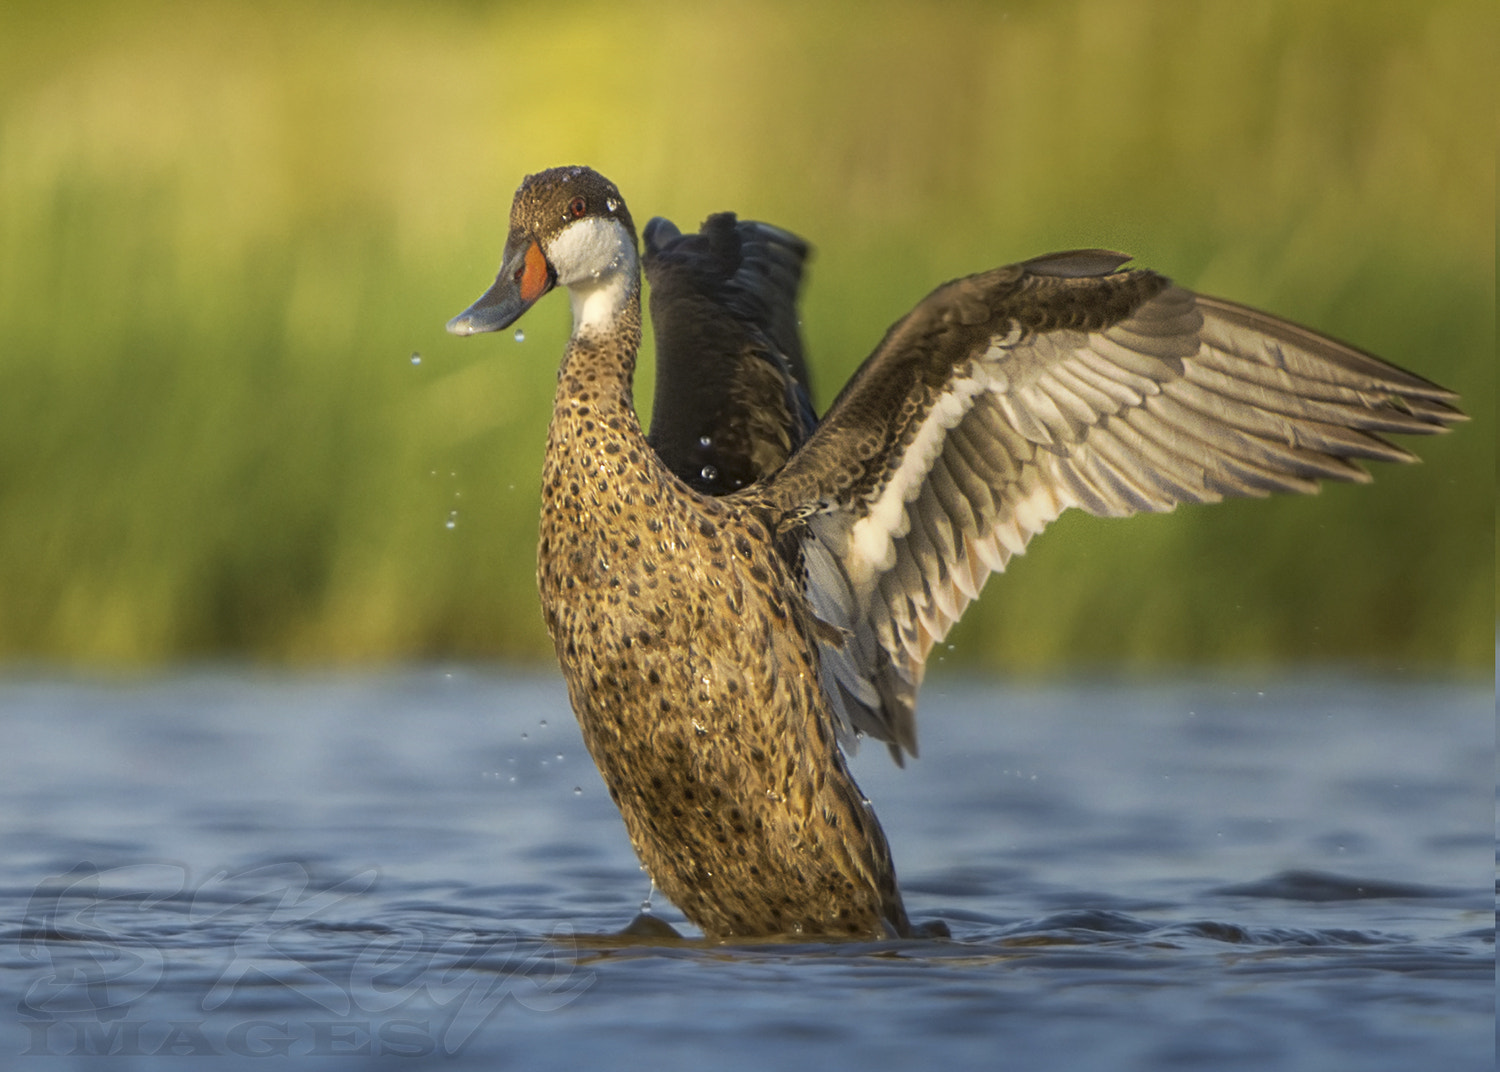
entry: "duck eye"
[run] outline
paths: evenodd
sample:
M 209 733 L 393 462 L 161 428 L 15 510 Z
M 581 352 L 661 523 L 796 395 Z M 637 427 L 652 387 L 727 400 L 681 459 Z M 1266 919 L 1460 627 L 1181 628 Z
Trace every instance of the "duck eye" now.
M 572 199 L 568 206 L 568 212 L 571 217 L 575 219 L 583 217 L 586 213 L 587 209 L 587 204 L 584 197 L 579 196 Z

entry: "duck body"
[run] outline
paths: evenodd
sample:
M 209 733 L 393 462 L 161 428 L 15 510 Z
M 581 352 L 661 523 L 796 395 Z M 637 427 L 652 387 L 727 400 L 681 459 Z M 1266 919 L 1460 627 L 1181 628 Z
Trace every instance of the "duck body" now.
M 770 530 L 745 504 L 714 500 L 676 478 L 645 440 L 633 408 L 621 339 L 584 339 L 570 343 L 558 384 L 544 470 L 538 572 L 542 608 L 587 746 L 656 886 L 709 935 L 906 933 L 907 925 L 884 835 L 849 775 L 822 704 L 811 622 L 794 577 L 771 547 Z
M 711 938 L 780 935 L 871 937 L 911 934 L 883 830 L 848 772 L 840 746 L 863 734 L 915 755 L 914 703 L 926 656 L 993 572 L 1067 507 L 1112 516 L 1240 495 L 1314 491 L 1320 479 L 1369 480 L 1351 458 L 1410 459 L 1378 432 L 1436 432 L 1460 418 L 1446 390 L 1331 340 L 1231 303 L 1199 297 L 1101 250 L 1054 255 L 945 284 L 893 327 L 813 431 L 788 429 L 799 377 L 788 360 L 773 368 L 778 385 L 719 408 L 715 420 L 751 430 L 736 458 L 772 445 L 742 489 L 715 497 L 679 478 L 668 462 L 692 477 L 696 435 L 658 454 L 634 412 L 632 381 L 642 331 L 635 228 L 616 187 L 588 168 L 560 168 L 528 177 L 517 193 L 497 284 L 448 326 L 458 335 L 505 328 L 556 284 L 570 290 L 575 324 L 559 372 L 544 466 L 538 568 L 542 609 L 587 747 L 656 886 Z M 705 398 L 686 390 L 669 399 L 670 422 L 698 420 Z M 737 343 L 700 354 L 703 362 L 736 361 L 770 384 Z M 739 310 L 742 325 L 765 320 Z

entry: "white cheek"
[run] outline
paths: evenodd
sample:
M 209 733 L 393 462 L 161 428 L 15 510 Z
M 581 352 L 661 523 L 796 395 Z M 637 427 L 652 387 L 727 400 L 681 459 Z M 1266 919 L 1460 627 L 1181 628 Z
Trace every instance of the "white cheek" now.
M 558 284 L 567 288 L 571 299 L 575 332 L 609 329 L 638 290 L 639 268 L 635 247 L 628 231 L 618 220 L 599 217 L 590 217 L 570 224 L 549 243 L 545 252 L 556 273 Z
M 589 282 L 622 270 L 628 272 L 636 269 L 636 252 L 628 232 L 618 220 L 600 217 L 589 217 L 570 224 L 549 243 L 545 251 L 548 260 L 556 272 L 558 284 L 567 287 Z

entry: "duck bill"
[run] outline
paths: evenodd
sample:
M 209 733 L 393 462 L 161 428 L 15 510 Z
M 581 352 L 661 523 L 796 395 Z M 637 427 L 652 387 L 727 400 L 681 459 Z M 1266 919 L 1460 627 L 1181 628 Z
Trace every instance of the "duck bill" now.
M 522 248 L 507 256 L 493 285 L 473 304 L 448 322 L 446 328 L 449 333 L 462 336 L 501 330 L 513 324 L 538 300 L 555 285 L 555 274 L 537 242 L 529 240 Z

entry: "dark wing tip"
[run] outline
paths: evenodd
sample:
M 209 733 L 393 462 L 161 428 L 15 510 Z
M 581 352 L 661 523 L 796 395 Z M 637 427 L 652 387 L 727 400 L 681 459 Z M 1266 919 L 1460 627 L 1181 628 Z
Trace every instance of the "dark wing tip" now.
M 646 258 L 652 259 L 681 237 L 681 232 L 673 222 L 663 217 L 654 217 L 646 224 L 643 234 Z
M 1446 431 L 1449 425 L 1467 421 L 1470 417 L 1458 408 L 1459 394 L 1418 374 L 1392 364 L 1361 349 L 1260 310 L 1221 298 L 1196 294 L 1196 302 L 1206 315 L 1205 338 L 1220 345 L 1233 343 L 1224 332 L 1244 331 L 1272 345 L 1279 365 L 1286 367 L 1299 353 L 1309 355 L 1318 363 L 1315 369 L 1292 366 L 1290 370 L 1315 379 L 1348 384 L 1368 393 L 1370 410 L 1409 416 L 1411 422 L 1394 424 L 1384 430 L 1408 435 Z
M 732 211 L 712 214 L 696 232 L 683 233 L 670 221 L 662 217 L 654 217 L 643 232 L 644 246 L 643 266 L 651 286 L 683 287 L 705 295 L 713 295 L 734 273 L 742 260 L 741 239 L 743 228 Z

